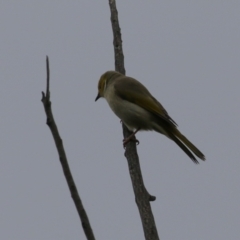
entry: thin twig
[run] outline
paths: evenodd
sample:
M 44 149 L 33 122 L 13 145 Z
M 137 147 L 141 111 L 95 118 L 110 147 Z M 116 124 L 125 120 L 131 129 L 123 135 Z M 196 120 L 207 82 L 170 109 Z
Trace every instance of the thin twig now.
M 49 127 L 55 142 L 56 147 L 58 152 L 61 165 L 71 194 L 71 196 L 74 202 L 79 216 L 82 224 L 83 229 L 88 240 L 95 240 L 95 238 L 87 215 L 79 195 L 70 170 L 67 159 L 62 140 L 59 134 L 58 129 L 53 116 L 51 107 L 50 94 L 50 74 L 49 61 L 47 56 L 46 61 L 47 76 L 46 89 L 46 95 L 43 91 L 42 94 L 42 103 L 43 103 L 47 119 L 47 122 L 46 122 Z
M 136 203 L 138 207 L 141 219 L 146 240 L 159 240 L 159 238 L 157 230 L 149 201 L 153 201 L 156 199 L 153 195 L 152 197 L 145 188 L 141 172 L 140 164 L 136 148 L 136 144 L 133 140 L 126 145 L 125 157 L 127 158 L 129 170 L 132 182 L 132 184 L 135 196 Z M 115 70 L 125 75 L 124 58 L 122 47 L 121 30 L 119 24 L 118 18 L 118 14 L 115 0 L 109 0 L 109 3 L 111 15 L 111 20 L 114 40 L 113 40 L 115 59 Z M 128 137 L 131 133 L 123 123 L 123 131 L 124 139 Z
M 48 100 L 49 103 L 50 99 L 50 75 L 49 60 L 47 55 L 46 60 L 46 66 L 47 76 L 46 91 L 46 96 Z

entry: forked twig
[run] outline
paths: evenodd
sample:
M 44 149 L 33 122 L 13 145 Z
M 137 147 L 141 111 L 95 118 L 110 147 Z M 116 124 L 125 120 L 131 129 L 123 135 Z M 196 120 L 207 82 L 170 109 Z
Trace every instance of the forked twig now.
M 46 61 L 47 76 L 46 89 L 46 95 L 43 91 L 42 94 L 42 98 L 41 100 L 43 104 L 45 111 L 47 119 L 46 123 L 49 127 L 53 137 L 59 156 L 60 161 L 70 192 L 75 205 L 82 224 L 83 229 L 88 240 L 95 240 L 95 239 L 88 217 L 84 208 L 76 187 L 75 183 L 70 170 L 67 159 L 62 140 L 59 134 L 58 129 L 53 116 L 51 107 L 50 94 L 50 75 L 49 60 L 47 56 Z

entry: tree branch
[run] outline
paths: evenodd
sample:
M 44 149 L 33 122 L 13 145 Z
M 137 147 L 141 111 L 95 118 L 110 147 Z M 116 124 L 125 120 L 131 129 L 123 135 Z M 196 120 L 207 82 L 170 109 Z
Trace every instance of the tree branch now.
M 71 194 L 71 196 L 74 202 L 79 216 L 82 224 L 83 229 L 88 240 L 95 240 L 95 238 L 89 222 L 88 217 L 84 208 L 76 187 L 75 183 L 70 170 L 67 159 L 62 140 L 60 136 L 52 113 L 50 97 L 50 76 L 49 61 L 47 56 L 46 60 L 47 76 L 46 91 L 46 95 L 43 91 L 42 94 L 42 101 L 45 111 L 47 119 L 46 123 L 49 127 L 54 139 L 56 147 L 58 152 L 61 165 Z
M 146 240 L 159 240 L 158 234 L 151 208 L 149 201 L 153 201 L 156 199 L 153 195 L 152 197 L 145 188 L 141 172 L 140 164 L 136 148 L 136 143 L 132 141 L 126 145 L 125 157 L 127 158 L 129 170 L 132 182 L 132 184 L 135 196 L 136 203 L 138 207 L 141 219 Z M 109 0 L 109 3 L 111 15 L 111 19 L 113 34 L 113 40 L 115 59 L 115 70 L 125 75 L 124 58 L 122 47 L 121 30 L 119 24 L 118 18 L 118 14 L 115 0 Z M 123 123 L 123 131 L 124 139 L 128 137 L 131 133 Z

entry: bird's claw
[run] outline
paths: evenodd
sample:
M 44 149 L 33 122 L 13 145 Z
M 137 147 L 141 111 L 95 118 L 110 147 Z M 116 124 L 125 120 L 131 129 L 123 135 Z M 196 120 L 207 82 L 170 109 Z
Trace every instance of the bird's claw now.
M 140 141 L 136 139 L 135 136 L 131 136 L 130 138 L 123 139 L 123 147 L 126 148 L 127 143 L 129 143 L 131 141 L 135 142 L 138 146 L 140 142 L 138 142 Z

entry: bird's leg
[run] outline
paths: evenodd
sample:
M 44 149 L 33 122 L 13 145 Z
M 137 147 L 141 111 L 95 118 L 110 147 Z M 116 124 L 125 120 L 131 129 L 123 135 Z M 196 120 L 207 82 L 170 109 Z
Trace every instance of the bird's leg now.
M 137 143 L 138 145 L 139 143 L 139 142 L 135 137 L 136 133 L 141 129 L 139 128 L 137 128 L 130 136 L 123 140 L 123 145 L 125 149 L 126 145 L 129 141 L 133 141 Z

